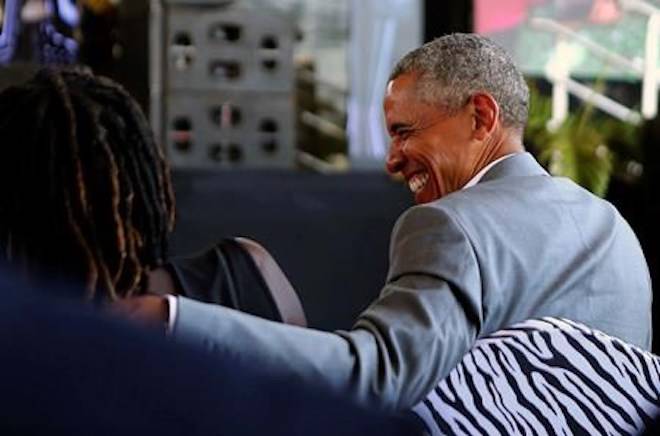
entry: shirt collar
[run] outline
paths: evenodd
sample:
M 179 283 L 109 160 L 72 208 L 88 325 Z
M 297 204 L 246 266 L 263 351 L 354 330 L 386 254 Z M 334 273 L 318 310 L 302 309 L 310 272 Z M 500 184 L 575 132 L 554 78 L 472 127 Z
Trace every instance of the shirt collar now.
M 492 167 L 501 162 L 513 156 L 518 153 L 510 153 L 499 158 L 493 161 L 489 164 L 483 168 L 469 181 L 460 189 L 466 189 L 471 187 L 477 184 L 481 179 Z

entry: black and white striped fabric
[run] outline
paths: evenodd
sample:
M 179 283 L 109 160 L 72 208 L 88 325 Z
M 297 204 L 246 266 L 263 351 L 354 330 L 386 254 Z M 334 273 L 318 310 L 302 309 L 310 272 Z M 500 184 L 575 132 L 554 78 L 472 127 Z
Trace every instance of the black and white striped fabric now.
M 459 364 L 414 411 L 425 424 L 430 435 L 504 435 L 641 434 L 660 414 L 660 358 L 652 354 L 605 334 L 569 320 L 553 318 L 544 318 L 524 322 L 479 340 Z

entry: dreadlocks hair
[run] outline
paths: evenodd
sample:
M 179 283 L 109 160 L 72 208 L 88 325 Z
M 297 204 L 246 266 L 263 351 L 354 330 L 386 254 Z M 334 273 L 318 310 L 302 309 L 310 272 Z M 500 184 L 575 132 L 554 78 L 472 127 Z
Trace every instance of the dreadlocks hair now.
M 161 149 L 155 142 L 146 118 L 136 102 L 122 87 L 109 79 L 95 76 L 89 71 L 72 68 L 63 69 L 45 68 L 24 85 L 10 87 L 0 93 L 0 140 L 5 153 L 0 162 L 0 260 L 16 265 L 28 276 L 84 281 L 88 298 L 115 299 L 139 293 L 145 289 L 147 269 L 161 265 L 166 258 L 168 237 L 174 226 L 174 199 L 169 169 Z

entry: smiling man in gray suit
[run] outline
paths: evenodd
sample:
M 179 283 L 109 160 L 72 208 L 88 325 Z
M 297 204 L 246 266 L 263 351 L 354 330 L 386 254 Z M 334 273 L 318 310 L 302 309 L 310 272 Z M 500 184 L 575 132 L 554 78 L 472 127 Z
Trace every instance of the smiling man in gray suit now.
M 392 233 L 389 273 L 380 297 L 359 316 L 351 330 L 331 333 L 278 324 L 224 308 L 179 298 L 169 305 L 162 297 L 145 297 L 125 303 L 136 316 L 162 320 L 174 315 L 173 337 L 202 345 L 215 353 L 234 355 L 260 362 L 263 370 L 325 385 L 364 402 L 389 409 L 406 409 L 418 403 L 455 365 L 479 337 L 528 318 L 546 316 L 570 318 L 647 349 L 651 342 L 651 287 L 645 259 L 635 235 L 613 206 L 565 179 L 552 177 L 523 149 L 522 136 L 528 113 L 528 87 L 507 53 L 487 39 L 471 34 L 453 34 L 438 39 L 406 55 L 394 69 L 386 92 L 384 110 L 392 142 L 386 168 L 393 173 L 402 173 L 419 203 L 402 215 Z

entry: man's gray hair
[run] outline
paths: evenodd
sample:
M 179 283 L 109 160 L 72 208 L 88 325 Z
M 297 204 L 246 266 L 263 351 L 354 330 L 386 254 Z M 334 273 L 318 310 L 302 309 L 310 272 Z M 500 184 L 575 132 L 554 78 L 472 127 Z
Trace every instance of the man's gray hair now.
M 455 33 L 438 38 L 410 52 L 398 62 L 390 76 L 391 81 L 402 75 L 409 73 L 416 73 L 420 75 L 418 90 L 422 99 L 429 103 L 436 104 L 450 113 L 454 113 L 465 105 L 471 96 L 477 92 L 486 92 L 492 95 L 500 107 L 500 118 L 505 127 L 524 128 L 527 121 L 529 102 L 529 89 L 522 75 L 507 52 L 501 47 L 489 39 L 475 34 Z

